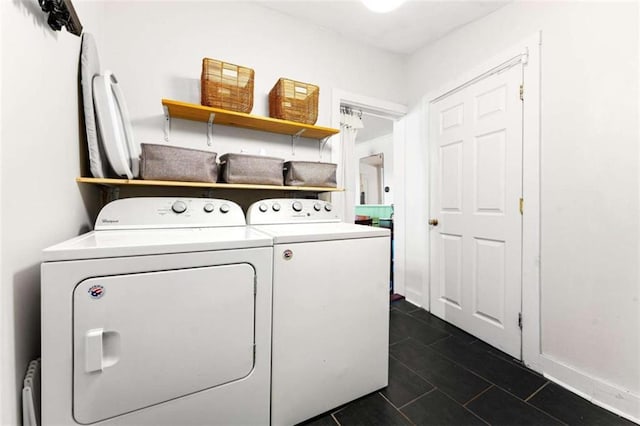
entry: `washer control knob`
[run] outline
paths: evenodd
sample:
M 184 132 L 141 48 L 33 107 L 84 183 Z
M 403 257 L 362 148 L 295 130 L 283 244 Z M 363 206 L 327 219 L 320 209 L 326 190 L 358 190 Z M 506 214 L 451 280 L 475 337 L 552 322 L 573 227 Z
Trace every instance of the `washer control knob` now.
M 301 212 L 303 208 L 302 203 L 298 201 L 295 201 L 292 205 L 293 210 L 296 212 Z
M 228 204 L 222 204 L 219 209 L 220 209 L 220 212 L 224 214 L 228 213 L 230 210 L 230 208 Z
M 267 204 L 263 203 L 262 202 L 259 206 L 259 210 L 264 213 L 265 212 L 267 212 L 268 208 Z
M 273 211 L 277 212 L 280 211 L 281 207 L 279 203 L 275 202 L 272 206 Z
M 187 209 L 187 205 L 182 201 L 175 201 L 172 206 L 173 213 L 174 212 L 178 214 L 184 213 Z
M 327 212 L 333 211 L 332 210 L 332 205 L 330 203 L 326 203 L 324 207 Z
M 206 203 L 203 208 L 206 213 L 212 213 L 214 210 L 214 205 L 211 203 Z
M 314 205 L 314 210 L 319 212 L 320 210 L 321 212 L 321 204 L 316 202 Z

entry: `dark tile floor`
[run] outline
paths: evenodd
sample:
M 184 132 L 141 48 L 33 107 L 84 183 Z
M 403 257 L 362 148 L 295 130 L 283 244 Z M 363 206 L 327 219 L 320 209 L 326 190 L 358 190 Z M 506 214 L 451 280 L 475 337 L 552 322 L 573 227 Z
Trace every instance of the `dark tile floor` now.
M 306 425 L 459 425 L 601 425 L 606 426 L 635 424 L 594 405 L 544 378 L 502 352 L 404 300 L 391 303 L 390 329 L 389 386 L 308 421 Z

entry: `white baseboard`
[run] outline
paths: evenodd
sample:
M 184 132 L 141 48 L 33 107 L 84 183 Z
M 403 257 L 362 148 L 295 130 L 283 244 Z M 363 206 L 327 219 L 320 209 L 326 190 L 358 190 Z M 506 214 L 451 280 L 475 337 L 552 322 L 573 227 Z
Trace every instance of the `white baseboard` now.
M 543 372 L 542 372 L 545 377 L 578 395 L 599 406 L 636 423 L 640 424 L 640 396 L 634 394 L 628 390 L 622 389 L 601 379 L 596 378 L 543 354 L 539 357 L 542 361 Z
M 422 294 L 419 292 L 408 289 L 405 288 L 406 291 L 405 298 L 407 301 L 418 307 L 423 307 L 422 304 Z M 425 308 L 423 308 L 427 310 L 429 309 Z

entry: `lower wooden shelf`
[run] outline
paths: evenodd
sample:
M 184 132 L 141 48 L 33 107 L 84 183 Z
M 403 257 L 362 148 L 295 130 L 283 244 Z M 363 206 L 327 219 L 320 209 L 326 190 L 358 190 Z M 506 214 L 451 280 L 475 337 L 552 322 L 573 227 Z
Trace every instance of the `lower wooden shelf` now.
M 330 192 L 345 191 L 341 188 L 319 187 L 285 186 L 271 185 L 247 184 L 234 184 L 220 183 L 198 182 L 170 181 L 144 180 L 139 180 L 104 178 L 77 177 L 76 182 L 83 183 L 94 184 L 108 186 L 154 186 L 177 187 L 193 187 L 217 189 L 246 189 L 269 190 L 292 191 L 323 192 Z

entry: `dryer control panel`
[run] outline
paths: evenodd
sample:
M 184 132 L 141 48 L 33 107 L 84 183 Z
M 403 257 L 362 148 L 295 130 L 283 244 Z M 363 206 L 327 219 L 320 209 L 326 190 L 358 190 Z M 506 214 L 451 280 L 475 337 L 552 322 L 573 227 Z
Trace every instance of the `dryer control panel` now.
M 245 217 L 240 206 L 232 201 L 220 199 L 202 198 L 143 197 L 115 200 L 102 208 L 96 221 L 95 230 L 138 229 L 207 227 L 240 226 L 246 225 Z
M 315 222 L 341 222 L 338 214 L 333 208 L 332 204 L 326 201 L 309 199 L 266 199 L 254 203 L 249 208 L 247 212 L 247 224 L 255 225 L 262 224 L 312 223 Z

